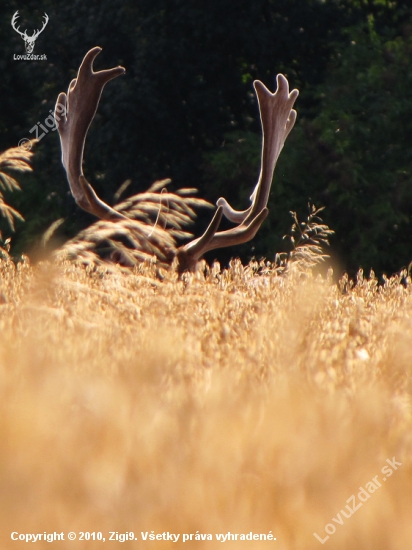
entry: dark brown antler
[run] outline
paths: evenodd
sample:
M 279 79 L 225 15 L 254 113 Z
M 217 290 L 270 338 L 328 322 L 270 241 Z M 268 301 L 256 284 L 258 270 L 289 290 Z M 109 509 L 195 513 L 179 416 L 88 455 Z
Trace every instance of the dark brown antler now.
M 254 85 L 259 105 L 263 136 L 260 178 L 251 196 L 251 205 L 246 211 L 235 211 L 223 197 L 217 201 L 217 210 L 209 226 L 202 236 L 177 249 L 170 256 L 177 255 L 179 272 L 193 268 L 204 253 L 211 250 L 243 243 L 252 239 L 268 214 L 267 204 L 275 166 L 285 141 L 295 122 L 296 116 L 293 106 L 298 94 L 297 89 L 290 92 L 287 79 L 280 73 L 277 77 L 277 92 L 273 94 L 259 81 L 255 81 Z M 108 81 L 124 73 L 125 69 L 121 67 L 93 72 L 93 61 L 102 49 L 96 46 L 87 53 L 79 69 L 78 76 L 71 83 L 67 94 L 61 93 L 58 98 L 55 110 L 62 150 L 62 161 L 65 168 L 72 193 L 78 205 L 85 210 L 103 220 L 133 222 L 130 218 L 119 211 L 114 209 L 100 199 L 84 176 L 82 168 L 84 145 L 88 129 L 95 114 L 103 88 Z M 229 230 L 217 232 L 223 214 L 227 219 L 239 225 Z
M 82 168 L 84 147 L 87 132 L 96 112 L 103 89 L 106 83 L 124 73 L 125 69 L 121 67 L 93 72 L 93 61 L 101 51 L 101 47 L 95 47 L 86 54 L 79 69 L 77 78 L 70 83 L 67 95 L 63 93 L 59 94 L 55 109 L 55 118 L 58 123 L 58 129 L 61 141 L 62 155 L 62 162 L 66 172 L 72 194 L 80 207 L 101 219 L 109 220 L 128 219 L 124 215 L 112 208 L 99 198 L 84 176 Z
M 263 136 L 260 178 L 250 198 L 252 203 L 246 211 L 235 211 L 224 198 L 219 198 L 217 202 L 218 208 L 212 221 L 202 236 L 179 248 L 177 255 L 179 260 L 179 266 L 181 270 L 192 268 L 204 253 L 211 250 L 243 243 L 252 239 L 268 214 L 267 205 L 275 166 L 286 139 L 296 120 L 296 111 L 292 109 L 299 92 L 296 89 L 289 93 L 289 85 L 287 79 L 280 73 L 277 77 L 277 88 L 276 93 L 272 94 L 261 81 L 255 81 L 254 85 L 259 105 Z M 240 225 L 225 231 L 217 232 L 223 214 L 229 220 Z

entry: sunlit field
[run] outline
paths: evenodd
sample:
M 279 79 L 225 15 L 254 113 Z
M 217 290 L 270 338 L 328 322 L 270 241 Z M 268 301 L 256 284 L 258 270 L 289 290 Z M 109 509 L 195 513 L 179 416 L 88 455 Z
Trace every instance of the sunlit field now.
M 16 264 L 5 257 L 0 263 L 0 404 L 1 466 L 0 471 L 1 549 L 28 547 L 26 541 L 11 539 L 25 535 L 64 533 L 64 542 L 37 539 L 34 548 L 220 548 L 223 541 L 230 548 L 300 550 L 320 548 L 366 550 L 406 550 L 412 543 L 412 423 L 410 402 L 412 359 L 412 284 L 406 273 L 390 278 L 381 286 L 374 277 L 334 283 L 331 275 L 322 277 L 293 268 L 286 275 L 233 261 L 227 271 L 214 266 L 204 274 L 185 274 L 181 280 L 172 271 L 161 281 L 150 264 L 127 270 L 113 266 L 92 268 L 59 261 L 31 266 L 27 260 Z M 68 541 L 68 532 L 76 532 L 76 541 Z

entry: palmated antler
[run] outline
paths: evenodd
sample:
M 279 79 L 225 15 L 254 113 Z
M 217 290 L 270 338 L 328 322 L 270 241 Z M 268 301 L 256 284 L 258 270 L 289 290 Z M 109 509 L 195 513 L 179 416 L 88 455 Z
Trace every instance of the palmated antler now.
M 87 132 L 96 112 L 103 89 L 106 83 L 124 73 L 125 69 L 120 67 L 94 72 L 93 67 L 93 61 L 101 51 L 101 47 L 95 47 L 86 54 L 79 69 L 77 78 L 71 81 L 67 95 L 61 92 L 58 97 L 55 109 L 55 118 L 58 123 L 58 131 L 60 136 L 62 152 L 62 162 L 66 172 L 72 194 L 79 206 L 83 209 L 101 219 L 107 220 L 128 219 L 123 214 L 115 210 L 99 198 L 84 176 L 82 166 L 85 141 Z
M 254 83 L 259 105 L 263 134 L 261 168 L 259 180 L 251 196 L 251 205 L 246 211 L 235 211 L 223 197 L 217 201 L 217 210 L 210 224 L 202 236 L 182 246 L 169 255 L 170 260 L 176 254 L 179 272 L 193 268 L 204 253 L 211 250 L 243 243 L 252 239 L 268 214 L 267 204 L 275 166 L 285 141 L 295 122 L 296 116 L 293 106 L 298 94 L 297 90 L 289 92 L 288 80 L 280 73 L 277 77 L 277 90 L 273 95 L 259 80 Z M 84 176 L 82 168 L 84 145 L 88 129 L 95 114 L 103 88 L 108 81 L 124 73 L 125 69 L 121 67 L 94 72 L 93 61 L 101 51 L 101 47 L 95 47 L 86 54 L 80 67 L 77 78 L 72 81 L 67 94 L 61 92 L 56 103 L 55 116 L 58 126 L 62 150 L 62 162 L 66 171 L 72 194 L 80 207 L 103 220 L 126 222 L 129 226 L 132 219 L 120 211 L 114 209 L 99 198 Z M 226 231 L 217 231 L 223 215 L 229 220 L 239 225 Z M 175 215 L 181 216 L 178 209 L 187 208 L 181 200 L 175 207 Z M 168 250 L 173 252 L 169 245 Z
M 262 146 L 261 169 L 258 182 L 250 198 L 251 204 L 247 211 L 235 211 L 224 198 L 219 198 L 217 202 L 218 208 L 210 224 L 202 236 L 179 248 L 177 253 L 180 270 L 191 269 L 205 252 L 215 249 L 245 243 L 254 237 L 268 213 L 267 205 L 275 166 L 286 139 L 294 125 L 297 114 L 293 107 L 299 92 L 296 89 L 289 93 L 289 85 L 287 79 L 281 74 L 277 74 L 277 90 L 273 95 L 261 81 L 255 81 L 254 86 L 258 100 L 260 112 L 263 136 Z M 217 232 L 223 214 L 229 220 L 239 225 L 226 231 Z
M 92 63 L 102 49 L 96 46 L 85 55 L 77 76 L 70 84 L 67 95 L 63 92 L 58 97 L 55 109 L 55 118 L 58 125 L 62 151 L 62 162 L 66 172 L 72 194 L 80 207 L 102 220 L 81 233 L 64 246 L 61 251 L 87 262 L 97 259 L 96 251 L 100 243 L 107 252 L 106 244 L 114 253 L 111 257 L 127 265 L 133 265 L 138 261 L 156 256 L 160 264 L 171 263 L 176 255 L 176 239 L 193 237 L 183 229 L 195 218 L 194 206 L 211 206 L 207 201 L 194 197 L 196 189 L 179 189 L 174 193 L 166 191 L 166 186 L 171 180 L 156 181 L 147 192 L 134 195 L 113 208 L 99 198 L 84 176 L 82 168 L 84 147 L 88 129 L 96 112 L 103 88 L 108 81 L 124 73 L 124 68 L 120 67 L 94 72 Z M 151 221 L 153 215 L 156 219 L 154 226 Z

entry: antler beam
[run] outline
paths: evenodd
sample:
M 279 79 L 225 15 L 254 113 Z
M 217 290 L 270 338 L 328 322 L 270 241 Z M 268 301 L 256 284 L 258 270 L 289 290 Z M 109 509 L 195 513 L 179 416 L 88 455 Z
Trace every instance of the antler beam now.
M 96 112 L 103 89 L 107 82 L 123 74 L 125 69 L 120 67 L 94 72 L 93 67 L 94 58 L 101 52 L 101 47 L 95 47 L 86 54 L 79 69 L 77 78 L 71 82 L 67 94 L 61 93 L 58 97 L 55 109 L 55 118 L 58 122 L 58 131 L 60 136 L 62 153 L 62 162 L 66 172 L 72 194 L 79 206 L 83 209 L 101 219 L 111 220 L 127 218 L 122 214 L 116 211 L 98 197 L 94 190 L 84 176 L 82 166 L 85 141 L 88 130 Z
M 273 95 L 261 81 L 255 81 L 254 86 L 258 100 L 263 134 L 261 165 L 259 180 L 250 198 L 251 206 L 245 211 L 235 211 L 223 197 L 219 198 L 217 202 L 218 208 L 212 222 L 201 237 L 179 248 L 178 253 L 179 264 L 181 269 L 191 269 L 204 253 L 213 249 L 236 245 L 249 241 L 253 238 L 268 214 L 267 204 L 276 163 L 286 139 L 295 123 L 297 114 L 293 107 L 299 93 L 296 89 L 289 93 L 289 85 L 287 79 L 281 74 L 277 74 L 277 90 Z M 230 221 L 238 223 L 237 227 L 225 231 L 217 232 L 223 214 Z

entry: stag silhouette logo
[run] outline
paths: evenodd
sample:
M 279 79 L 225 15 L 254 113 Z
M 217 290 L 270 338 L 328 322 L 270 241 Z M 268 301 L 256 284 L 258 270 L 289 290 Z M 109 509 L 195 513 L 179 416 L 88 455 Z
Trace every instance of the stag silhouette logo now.
M 30 54 L 32 53 L 35 45 L 35 41 L 46 26 L 48 22 L 49 18 L 46 12 L 43 17 L 43 27 L 39 30 L 34 30 L 32 35 L 27 35 L 27 29 L 23 32 L 20 31 L 20 27 L 16 27 L 16 24 L 19 17 L 18 13 L 20 12 L 16 11 L 13 16 L 11 22 L 12 27 L 17 33 L 21 35 L 25 43 L 25 48 L 27 53 Z

